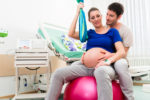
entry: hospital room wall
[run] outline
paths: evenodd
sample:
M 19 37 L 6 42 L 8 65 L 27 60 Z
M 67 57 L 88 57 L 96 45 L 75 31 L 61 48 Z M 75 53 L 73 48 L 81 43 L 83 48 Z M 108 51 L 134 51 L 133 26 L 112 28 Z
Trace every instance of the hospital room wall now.
M 4 38 L 4 45 L 0 44 L 0 53 L 3 54 L 10 54 L 14 53 L 14 49 L 16 48 L 16 43 L 18 39 L 31 39 L 36 38 L 35 35 L 36 34 L 39 27 L 39 24 L 42 22 L 46 22 L 58 25 L 63 26 L 68 28 L 70 25 L 73 18 L 75 14 L 77 4 L 76 0 L 0 0 L 0 5 L 1 3 L 0 10 L 1 13 L 0 18 L 0 28 L 8 30 L 8 37 Z M 87 16 L 87 12 L 90 7 L 93 6 L 95 0 L 86 0 L 85 3 L 85 7 L 84 9 Z
M 77 4 L 76 0 L 60 0 L 58 3 L 58 0 L 53 0 L 52 2 L 48 3 L 45 2 L 45 8 L 43 9 L 49 9 L 49 14 L 46 13 L 48 12 L 43 12 L 45 13 L 43 14 L 48 16 L 44 16 L 43 20 L 45 20 L 50 23 L 57 24 L 55 25 L 60 25 L 65 27 L 68 28 L 71 24 L 76 12 Z M 86 16 L 87 26 L 89 28 L 93 27 L 92 26 L 88 21 L 88 10 L 92 7 L 100 6 L 97 8 L 99 8 L 103 10 L 103 6 L 101 6 L 98 4 L 97 3 L 98 0 L 89 0 L 84 0 L 84 11 Z M 105 4 L 105 1 L 104 0 L 100 0 L 98 1 L 102 1 L 99 3 Z M 77 29 L 79 28 L 77 27 L 76 27 Z
M 0 10 L 1 14 L 0 15 L 0 28 L 7 30 L 8 30 L 8 37 L 4 38 L 4 42 L 5 42 L 0 48 L 0 53 L 6 53 L 11 54 L 9 53 L 14 53 L 14 48 L 15 50 L 16 46 L 17 39 L 30 39 L 35 38 L 35 33 L 36 33 L 38 28 L 38 24 L 42 17 L 42 2 L 45 0 L 0 0 L 0 5 L 1 3 Z

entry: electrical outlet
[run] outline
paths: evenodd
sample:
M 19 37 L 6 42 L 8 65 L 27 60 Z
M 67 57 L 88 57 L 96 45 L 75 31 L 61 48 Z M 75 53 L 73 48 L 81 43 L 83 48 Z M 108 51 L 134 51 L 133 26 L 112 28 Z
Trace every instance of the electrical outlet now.
M 40 74 L 39 77 L 39 84 L 43 84 L 43 85 L 47 84 L 47 75 L 45 74 Z
M 20 83 L 19 87 L 19 91 L 20 93 L 27 92 L 34 91 L 33 86 L 34 82 L 33 78 L 34 80 L 34 76 L 32 75 L 22 75 L 24 76 L 20 76 L 20 82 L 18 83 Z

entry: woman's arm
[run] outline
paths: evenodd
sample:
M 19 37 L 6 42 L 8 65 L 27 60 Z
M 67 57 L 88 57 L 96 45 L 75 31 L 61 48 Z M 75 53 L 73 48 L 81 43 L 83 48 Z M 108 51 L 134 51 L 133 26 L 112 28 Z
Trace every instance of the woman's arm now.
M 77 32 L 75 31 L 76 27 L 76 25 L 80 11 L 81 10 L 79 9 L 84 7 L 83 3 L 79 3 L 78 7 L 77 8 L 76 14 L 73 20 L 69 30 L 68 36 L 70 36 L 71 37 L 79 40 L 79 32 Z

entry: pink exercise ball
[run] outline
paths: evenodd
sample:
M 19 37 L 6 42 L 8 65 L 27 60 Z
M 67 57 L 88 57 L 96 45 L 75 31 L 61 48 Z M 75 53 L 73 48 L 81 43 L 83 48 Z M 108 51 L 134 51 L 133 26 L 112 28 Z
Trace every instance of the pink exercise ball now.
M 100 57 L 101 59 L 104 54 L 105 53 L 101 53 L 102 48 L 93 48 L 89 50 L 84 54 L 83 62 L 84 60 L 84 65 L 87 67 L 96 67 L 97 63 L 98 65 L 98 59 L 99 61 Z
M 70 82 L 67 86 L 65 90 L 63 100 L 96 100 L 98 99 L 97 90 L 97 86 L 95 78 L 90 76 L 86 76 L 84 77 L 80 77 Z M 118 83 L 115 81 L 112 82 L 113 94 L 113 100 L 123 100 L 123 94 L 120 87 L 119 83 Z

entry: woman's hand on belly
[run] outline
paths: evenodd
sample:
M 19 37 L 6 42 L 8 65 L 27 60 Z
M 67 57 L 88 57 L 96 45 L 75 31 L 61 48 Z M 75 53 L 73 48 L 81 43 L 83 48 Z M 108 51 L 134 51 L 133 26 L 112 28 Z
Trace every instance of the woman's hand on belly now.
M 84 63 L 84 58 L 85 52 L 84 52 L 81 58 L 81 61 L 83 65 Z

